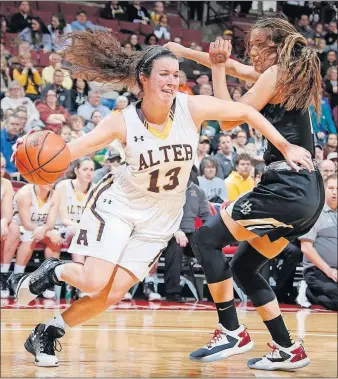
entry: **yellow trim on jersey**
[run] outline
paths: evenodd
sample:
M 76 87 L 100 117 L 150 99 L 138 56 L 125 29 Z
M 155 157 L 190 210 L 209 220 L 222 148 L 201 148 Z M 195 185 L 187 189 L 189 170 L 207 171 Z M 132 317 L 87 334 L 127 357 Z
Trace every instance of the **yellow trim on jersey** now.
M 167 138 L 171 130 L 173 122 L 174 116 L 174 114 L 172 110 L 170 110 L 168 119 L 167 120 L 164 128 L 163 131 L 160 131 L 154 128 L 145 120 L 144 121 L 144 125 L 148 130 L 148 131 L 156 137 L 161 139 L 164 140 Z

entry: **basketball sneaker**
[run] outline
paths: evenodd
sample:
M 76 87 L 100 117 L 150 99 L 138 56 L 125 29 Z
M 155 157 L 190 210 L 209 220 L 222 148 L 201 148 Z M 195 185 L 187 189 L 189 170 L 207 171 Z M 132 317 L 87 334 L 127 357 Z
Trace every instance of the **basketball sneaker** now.
M 57 339 L 63 337 L 65 331 L 61 328 L 51 325 L 50 324 L 47 328 L 45 324 L 38 324 L 33 330 L 30 335 L 27 339 L 24 345 L 25 349 L 30 353 L 35 356 L 35 365 L 42 367 L 54 367 L 58 366 L 58 359 L 55 354 L 55 351 L 61 351 L 61 345 Z
M 0 276 L 0 292 L 1 296 L 0 296 L 2 299 L 7 298 L 9 297 L 10 293 L 7 281 L 8 279 L 9 274 L 7 273 L 1 273 Z
M 55 286 L 53 286 L 50 288 L 45 290 L 42 294 L 42 296 L 46 299 L 51 299 L 55 298 L 56 294 L 53 288 Z
M 45 260 L 37 270 L 30 274 L 23 276 L 19 282 L 16 289 L 16 296 L 18 303 L 22 305 L 26 305 L 33 300 L 39 295 L 48 289 L 53 285 L 61 285 L 55 274 L 54 270 L 57 266 L 62 264 L 61 260 L 54 258 L 50 258 Z
M 240 325 L 238 329 L 231 331 L 227 330 L 222 324 L 218 323 L 218 329 L 215 330 L 212 339 L 203 347 L 195 351 L 190 354 L 190 359 L 194 361 L 205 362 L 210 362 L 219 360 L 227 358 L 233 355 L 240 354 L 248 351 L 252 349 L 254 345 L 244 325 Z
M 13 294 L 15 294 L 18 284 L 20 280 L 26 274 L 22 273 L 18 273 L 16 274 L 13 272 L 9 277 L 7 283 L 9 290 L 12 291 Z
M 304 367 L 310 364 L 310 360 L 307 356 L 305 351 L 302 345 L 301 341 L 297 341 L 290 347 L 286 348 L 279 345 L 273 341 L 272 345 L 268 344 L 268 346 L 273 350 L 261 358 L 255 358 L 248 361 L 248 367 L 253 369 L 266 370 L 283 370 L 287 371 Z
M 143 284 L 143 293 L 145 297 L 148 301 L 159 301 L 161 300 L 161 296 L 160 294 L 156 292 L 154 283 L 150 281 L 148 282 Z

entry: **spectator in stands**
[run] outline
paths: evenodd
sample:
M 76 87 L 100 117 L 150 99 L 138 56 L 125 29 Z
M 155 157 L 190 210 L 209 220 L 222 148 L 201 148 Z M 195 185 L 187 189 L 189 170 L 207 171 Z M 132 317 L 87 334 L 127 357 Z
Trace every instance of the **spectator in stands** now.
M 223 33 L 223 39 L 225 40 L 232 41 L 233 39 L 233 33 L 232 31 L 227 29 L 227 31 L 226 29 Z
M 114 1 L 110 1 L 106 3 L 104 9 L 102 9 L 101 13 L 101 17 L 105 19 L 110 19 L 125 20 L 126 15 L 124 7 L 117 1 L 116 0 Z
M 308 38 L 314 38 L 315 34 L 309 24 L 309 19 L 308 15 L 304 14 L 302 14 L 298 22 L 297 28 L 300 33 L 307 39 Z
M 326 143 L 323 149 L 324 153 L 324 159 L 326 159 L 329 153 L 333 152 L 337 152 L 337 134 L 332 134 L 332 133 L 328 135 Z
M 319 168 L 324 181 L 325 180 L 330 176 L 334 174 L 335 174 L 336 168 L 334 162 L 330 160 L 326 159 L 327 160 L 323 160 L 319 165 Z
M 18 50 L 17 55 L 12 57 L 8 60 L 8 64 L 11 66 L 15 63 L 20 63 L 20 56 L 23 55 L 30 54 L 30 45 L 29 43 L 25 41 L 21 41 L 18 46 Z
M 192 90 L 187 83 L 187 77 L 184 71 L 182 70 L 180 70 L 179 73 L 179 92 L 185 93 L 189 95 L 193 95 L 193 91 Z
M 323 147 L 320 144 L 316 144 L 315 147 L 315 158 L 318 165 L 320 165 L 320 164 L 324 159 Z
M 150 16 L 146 8 L 140 5 L 141 2 L 139 1 L 134 0 L 132 3 L 128 5 L 127 10 L 127 20 L 131 22 L 138 23 L 146 24 L 150 24 Z
M 52 40 L 51 35 L 49 31 L 43 21 L 40 17 L 32 17 L 29 26 L 26 28 L 19 34 L 19 38 L 23 41 L 29 42 L 31 50 L 42 51 L 45 53 L 52 51 Z
M 95 170 L 94 174 L 93 183 L 95 184 L 99 182 L 104 176 L 115 169 L 120 166 L 121 162 L 121 158 L 120 153 L 116 150 L 108 150 L 105 155 L 104 158 L 104 163 L 102 168 L 97 170 Z
M 159 21 L 157 25 L 154 28 L 154 34 L 158 37 L 156 38 L 170 40 L 170 28 L 168 25 L 168 16 L 165 14 L 164 14 L 159 17 Z
M 327 159 L 331 161 L 335 164 L 335 173 L 337 173 L 338 171 L 338 153 L 336 152 L 331 152 L 330 154 L 329 152 Z
M 57 93 L 53 90 L 49 89 L 49 90 L 44 91 L 41 101 L 37 102 L 36 106 L 40 114 L 41 121 L 45 123 L 45 130 L 51 130 L 60 136 L 62 126 L 69 123 L 70 116 L 67 110 L 58 103 L 57 98 Z
M 154 25 L 157 25 L 160 21 L 160 17 L 165 14 L 165 12 L 164 3 L 161 1 L 156 1 L 154 6 L 154 10 L 150 13 L 151 17 L 151 20 Z
M 265 149 L 264 137 L 262 135 L 258 130 L 253 130 L 253 133 L 252 138 L 257 150 L 257 153 L 259 157 L 263 157 L 263 156 Z
M 201 73 L 196 80 L 196 84 L 197 83 L 192 89 L 192 90 L 195 95 L 199 95 L 200 93 L 200 87 L 204 84 L 210 84 L 209 76 L 207 74 Z M 211 90 L 211 94 L 212 96 L 212 92 Z M 212 87 L 211 88 L 212 90 Z
M 159 44 L 158 43 L 158 39 L 156 35 L 152 33 L 153 34 L 148 34 L 145 39 L 144 49 L 145 48 L 148 46 L 151 46 Z
M 319 40 L 323 39 L 325 35 L 324 28 L 323 24 L 321 23 L 317 23 L 315 27 L 314 34 L 314 39 L 316 44 L 318 44 Z
M 127 97 L 122 95 L 123 96 L 119 96 L 116 100 L 116 105 L 114 109 L 115 110 L 120 110 L 124 109 L 128 106 L 129 102 Z
M 325 83 L 325 87 L 326 91 L 330 96 L 331 94 L 330 104 L 332 109 L 336 106 L 338 105 L 338 98 L 337 91 L 338 87 L 337 78 L 337 66 L 331 66 L 327 71 Z
M 63 125 L 61 129 L 61 132 L 60 137 L 67 143 L 71 142 L 72 138 L 72 129 L 67 125 Z
M 72 108 L 70 108 L 74 111 L 77 111 L 79 106 L 84 104 L 88 99 L 89 87 L 88 82 L 82 79 L 74 79 L 72 88 L 71 92 Z
M 29 132 L 30 128 L 31 129 L 27 123 L 28 119 L 27 112 L 26 108 L 22 107 L 24 108 L 17 108 L 17 109 L 14 114 L 19 120 L 21 125 L 20 134 L 23 134 Z
M 189 10 L 189 16 L 190 20 L 195 20 L 195 13 L 197 17 L 197 21 L 202 21 L 203 17 L 204 2 L 198 1 L 189 1 L 187 3 Z
M 326 42 L 324 38 L 321 38 L 317 40 L 315 47 L 318 57 L 321 63 L 322 66 L 324 62 L 327 55 L 327 49 Z
M 10 285 L 14 288 L 23 275 L 34 250 L 35 245 L 39 242 L 45 246 L 45 259 L 52 257 L 59 258 L 60 252 L 61 236 L 59 232 L 55 229 L 55 225 L 59 207 L 59 196 L 53 189 L 53 185 L 39 185 L 27 184 L 21 188 L 16 194 L 14 198 L 14 208 L 17 213 L 13 220 L 20 226 L 21 234 L 20 239 L 21 243 L 17 251 L 14 271 L 9 280 Z M 47 298 L 51 298 L 55 296 L 54 288 L 44 291 L 43 296 Z
M 132 44 L 129 42 L 127 41 L 123 43 L 122 46 L 124 50 L 128 52 L 132 52 L 133 51 L 132 48 Z
M 90 118 L 90 120 L 86 125 L 84 129 L 84 132 L 87 133 L 94 129 L 98 124 L 101 120 L 102 119 L 102 115 L 100 111 L 96 110 L 94 110 L 91 115 Z
M 254 182 L 256 187 L 261 180 L 261 178 L 264 172 L 265 168 L 266 167 L 264 162 L 257 164 L 254 169 Z
M 7 60 L 9 60 L 11 56 L 11 53 L 10 52 L 0 40 L 0 57 L 3 57 Z
M 1 131 L 1 150 L 0 150 L 4 157 L 6 162 L 6 171 L 10 174 L 17 172 L 17 168 L 15 166 L 13 162 L 11 162 L 11 157 L 13 153 L 13 146 L 16 142 L 19 136 L 21 128 L 21 123 L 17 116 L 11 114 L 6 120 L 4 127 Z
M 213 203 L 220 204 L 227 200 L 228 200 L 228 196 L 224 181 L 216 176 L 217 168 L 217 162 L 214 158 L 206 157 L 201 162 L 200 167 L 200 171 L 202 175 L 198 177 L 199 185 L 204 191 L 208 200 Z
M 333 50 L 329 50 L 327 53 L 326 57 L 322 65 L 321 73 L 323 77 L 325 77 L 327 72 L 330 67 L 337 66 L 337 52 Z
M 174 40 L 175 43 L 182 44 L 182 39 L 179 37 L 175 37 Z M 178 58 L 179 62 L 180 60 L 181 59 L 183 58 Z
M 199 171 L 201 162 L 204 158 L 209 156 L 210 146 L 210 141 L 208 137 L 206 136 L 201 136 L 198 145 L 196 158 L 194 164 L 195 166 Z
M 236 200 L 239 196 L 253 189 L 255 185 L 254 179 L 250 175 L 252 167 L 252 159 L 250 155 L 244 153 L 238 155 L 235 160 L 236 171 L 234 171 L 226 178 L 225 183 L 227 189 L 228 195 L 228 200 L 232 201 Z
M 318 304 L 323 306 L 328 309 L 338 311 L 338 298 L 337 283 L 338 279 L 337 252 L 338 248 L 337 237 L 337 175 L 335 174 L 326 179 L 325 184 L 325 204 L 321 214 L 316 223 L 308 233 L 300 237 L 301 243 L 301 248 L 304 255 L 303 261 L 305 281 L 307 285 L 306 294 L 306 299 L 303 295 L 303 301 L 309 300 L 313 304 Z
M 6 122 L 7 118 L 15 113 L 15 112 L 12 108 L 8 108 L 5 112 L 2 112 L 2 108 L 1 107 L 1 111 L 3 118 L 2 116 L 2 121 Z
M 247 142 L 247 135 L 245 131 L 241 129 L 236 132 L 235 142 L 234 140 L 233 145 L 236 150 L 236 154 L 240 154 L 244 153 L 245 149 L 245 146 Z
M 29 27 L 29 23 L 31 19 L 30 14 L 29 16 L 30 10 L 29 1 L 21 1 L 19 4 L 19 9 L 18 7 L 19 12 L 12 15 L 10 21 L 10 28 L 12 33 L 22 32 L 25 28 Z
M 44 82 L 45 86 L 47 84 L 52 84 L 54 79 L 54 72 L 56 69 L 62 71 L 64 75 L 64 78 L 61 86 L 68 90 L 72 89 L 73 82 L 68 71 L 61 68 L 61 57 L 60 55 L 56 53 L 52 53 L 49 57 L 49 61 L 50 65 L 46 67 L 42 70 L 42 78 Z
M 89 91 L 88 95 L 88 99 L 83 105 L 79 106 L 77 111 L 78 115 L 81 115 L 85 120 L 87 122 L 91 120 L 91 117 L 94 111 L 97 110 L 101 113 L 103 117 L 107 116 L 111 112 L 109 108 L 104 106 L 100 104 L 101 98 L 100 92 L 98 91 Z
M 87 14 L 85 11 L 81 10 L 76 13 L 76 20 L 71 23 L 72 32 L 73 31 L 77 31 L 77 30 L 81 31 L 90 30 L 105 30 L 106 28 L 93 24 L 92 22 L 87 20 Z
M 321 117 L 318 122 L 318 116 L 314 109 L 312 105 L 309 107 L 312 124 L 313 130 L 315 135 L 315 139 L 318 143 L 323 145 L 326 141 L 329 134 L 338 134 L 332 117 L 332 112 L 328 103 L 326 99 L 322 99 L 321 104 Z
M 9 67 L 8 67 L 6 58 L 5 57 L 1 57 L 1 61 L 0 84 L 0 101 L 4 96 L 8 89 L 8 86 L 11 80 Z
M 232 87 L 230 90 L 230 95 L 232 99 L 232 100 L 236 101 L 240 101 L 239 100 L 242 96 L 243 95 L 243 91 L 241 87 Z
M 52 50 L 57 52 L 62 50 L 64 43 L 69 43 L 69 41 L 63 41 L 63 38 L 68 34 L 72 32 L 72 28 L 70 24 L 67 24 L 62 13 L 58 13 L 60 14 L 54 14 L 52 17 L 51 24 L 47 26 L 50 33 L 52 41 Z
M 8 22 L 7 18 L 3 15 L 0 15 L 0 43 L 3 45 L 9 45 L 9 43 L 7 41 L 7 34 L 9 25 Z
M 71 140 L 74 140 L 86 134 L 86 133 L 84 130 L 84 120 L 82 116 L 76 115 L 75 114 L 71 116 L 69 120 L 69 125 L 71 129 Z
M 184 300 L 181 295 L 180 278 L 183 258 L 183 254 L 194 257 L 193 253 L 190 246 L 190 241 L 193 231 L 194 233 L 196 218 L 198 217 L 205 223 L 211 215 L 209 205 L 204 191 L 190 180 L 189 180 L 186 192 L 186 201 L 183 208 L 183 217 L 178 231 L 177 231 L 169 242 L 167 247 L 163 254 L 165 258 L 164 277 L 164 281 L 167 301 L 179 302 Z
M 337 21 L 331 21 L 329 24 L 329 29 L 325 36 L 326 43 L 328 46 L 333 45 L 337 42 Z
M 40 87 L 43 82 L 39 72 L 34 66 L 30 54 L 20 55 L 20 66 L 19 66 L 13 70 L 13 79 L 20 83 L 23 87 L 25 91 L 25 95 L 29 98 L 34 102 L 36 100 L 40 98 Z
M 132 51 L 139 51 L 143 49 L 139 43 L 138 36 L 137 34 L 132 34 L 128 40 L 128 41 L 131 45 Z
M 18 225 L 12 221 L 13 217 L 13 200 L 14 190 L 11 181 L 4 177 L 5 175 L 6 160 L 1 152 L 1 212 L 0 210 L 1 218 L 1 226 L 0 230 L 1 234 L 1 259 L 0 282 L 0 298 L 7 298 L 10 294 L 7 282 L 9 275 L 9 269 L 19 242 L 20 231 Z
M 22 86 L 18 82 L 14 80 L 15 81 L 10 82 L 8 88 L 8 93 L 1 101 L 1 109 L 5 112 L 8 108 L 15 109 L 20 106 L 24 106 L 27 110 L 29 120 L 40 120 L 39 113 L 31 99 L 25 96 L 24 90 Z
M 50 89 L 54 91 L 57 95 L 57 100 L 60 106 L 64 107 L 68 112 L 72 112 L 72 107 L 71 92 L 65 88 L 63 87 L 64 77 L 64 72 L 60 69 L 55 69 L 54 71 L 53 78 L 53 82 L 52 84 L 48 84 L 46 85 L 44 90 L 47 91 Z
M 232 171 L 234 166 L 236 155 L 233 148 L 231 134 L 221 134 L 218 141 L 218 151 L 215 157 L 217 164 L 217 176 L 223 180 L 227 178 Z

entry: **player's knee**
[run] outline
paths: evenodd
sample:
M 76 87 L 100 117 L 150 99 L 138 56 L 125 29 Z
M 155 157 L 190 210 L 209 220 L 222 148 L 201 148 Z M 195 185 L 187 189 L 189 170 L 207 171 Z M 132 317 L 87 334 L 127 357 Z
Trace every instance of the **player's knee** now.
M 91 293 L 99 292 L 103 290 L 107 284 L 107 280 L 103 277 L 94 277 L 93 275 L 87 276 L 85 275 L 80 289 L 82 292 Z
M 9 235 L 11 235 L 12 239 L 16 241 L 19 241 L 20 236 L 20 232 L 19 227 L 15 222 L 11 222 L 8 229 L 9 231 Z

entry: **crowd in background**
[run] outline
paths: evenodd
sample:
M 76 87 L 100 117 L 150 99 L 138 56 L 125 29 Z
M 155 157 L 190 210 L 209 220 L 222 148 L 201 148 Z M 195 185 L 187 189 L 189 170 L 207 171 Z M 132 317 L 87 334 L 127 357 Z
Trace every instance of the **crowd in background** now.
M 108 22 L 106 26 L 97 25 L 89 20 L 85 11 L 77 11 L 72 22 L 67 23 L 63 14 L 54 14 L 47 25 L 42 19 L 31 11 L 29 2 L 21 1 L 16 12 L 8 17 L 1 15 L 1 154 L 2 176 L 12 181 L 22 180 L 11 160 L 12 148 L 18 138 L 33 130 L 50 130 L 58 134 L 68 143 L 89 132 L 110 112 L 118 112 L 138 99 L 138 94 L 130 92 L 127 88 L 117 91 L 101 84 L 73 78 L 62 64 L 62 59 L 58 53 L 65 42 L 62 37 L 75 30 L 111 29 Z M 242 194 L 253 189 L 260 179 L 264 170 L 263 158 L 265 142 L 261 134 L 244 123 L 230 132 L 222 132 L 218 120 L 207 120 L 203 124 L 191 183 L 202 191 L 204 201 L 216 212 Z M 322 114 L 318 119 L 313 107 L 309 108 L 316 144 L 316 159 L 324 176 L 337 173 L 337 127 L 338 123 L 337 82 L 337 21 L 332 19 L 322 23 L 320 17 L 314 17 L 304 7 L 288 8 L 289 15 L 298 30 L 308 40 L 308 45 L 317 51 L 321 64 L 323 83 Z M 169 40 L 182 43 L 181 37 L 172 38 L 165 2 L 153 2 L 153 8 L 145 7 L 138 1 L 126 2 L 108 1 L 100 13 L 103 19 L 124 21 L 151 26 L 152 32 L 145 36 L 143 44 L 138 33 L 128 35 L 122 46 L 126 51 L 137 50 Z M 97 183 L 105 174 L 124 162 L 123 148 L 116 140 L 112 145 L 95 153 L 85 162 L 74 168 L 66 180 L 76 180 L 77 191 L 85 193 L 90 182 Z M 213 95 L 210 69 L 180 57 L 179 91 L 192 95 Z M 227 80 L 232 98 L 235 102 L 251 88 L 252 84 L 228 76 Z M 233 40 L 233 59 L 239 59 L 238 53 L 243 52 L 244 41 L 234 40 L 234 31 L 229 29 L 215 38 Z M 144 295 L 151 300 L 161 299 L 154 285 L 155 269 L 144 282 Z M 22 274 L 33 252 L 29 248 L 14 274 Z M 201 41 L 189 41 L 190 48 L 202 51 Z M 177 290 L 167 293 L 168 298 L 179 300 L 181 296 Z M 2 288 L 5 287 L 3 274 L 7 274 L 10 268 L 1 264 Z M 9 42 L 8 35 L 16 32 L 16 40 Z M 179 246 L 183 238 L 181 234 L 175 240 Z M 48 59 L 41 65 L 42 55 Z M 195 210 L 195 218 L 201 215 Z M 19 249 L 24 250 L 22 240 Z M 166 280 L 171 277 L 167 272 Z M 188 235 L 193 231 L 189 227 Z

